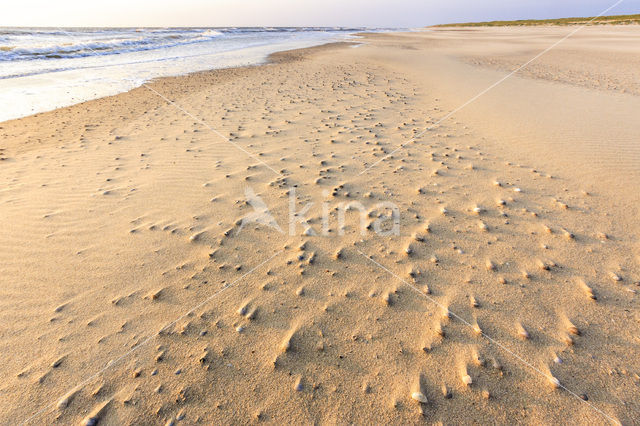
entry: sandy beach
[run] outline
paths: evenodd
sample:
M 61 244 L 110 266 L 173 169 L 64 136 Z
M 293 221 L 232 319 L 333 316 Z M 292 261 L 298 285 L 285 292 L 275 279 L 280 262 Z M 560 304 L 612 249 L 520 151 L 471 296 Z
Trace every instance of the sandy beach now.
M 274 54 L 267 65 L 209 71 L 155 80 L 131 91 L 0 124 L 0 355 L 0 424 L 382 424 L 637 424 L 640 418 L 640 240 L 640 78 L 640 26 L 590 26 L 572 34 L 574 27 L 430 28 L 415 32 L 363 35 L 360 40 Z

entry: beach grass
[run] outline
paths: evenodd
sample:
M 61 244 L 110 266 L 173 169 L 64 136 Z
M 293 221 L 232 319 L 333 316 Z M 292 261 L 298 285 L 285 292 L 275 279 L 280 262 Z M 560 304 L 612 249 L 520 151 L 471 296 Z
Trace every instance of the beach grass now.
M 620 15 L 595 17 L 577 17 L 550 19 L 535 20 L 531 19 L 524 20 L 502 21 L 470 22 L 464 23 L 454 23 L 434 25 L 434 27 L 484 27 L 507 26 L 528 26 L 551 25 L 565 26 L 570 25 L 582 25 L 586 24 L 593 25 L 621 25 L 640 24 L 640 14 L 634 14 L 630 15 Z

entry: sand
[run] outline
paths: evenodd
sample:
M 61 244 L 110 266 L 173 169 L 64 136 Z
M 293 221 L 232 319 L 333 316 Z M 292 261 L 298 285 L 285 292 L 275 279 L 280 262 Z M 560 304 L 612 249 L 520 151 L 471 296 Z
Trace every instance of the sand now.
M 640 417 L 639 310 L 640 254 L 638 214 L 640 167 L 637 73 L 639 27 L 584 28 L 523 72 L 510 77 L 462 109 L 458 108 L 508 74 L 508 70 L 574 29 L 538 28 L 442 29 L 406 34 L 366 36 L 359 45 L 339 44 L 274 55 L 271 64 L 161 79 L 127 93 L 0 124 L 1 149 L 0 317 L 0 424 L 49 424 L 414 423 L 634 424 Z M 358 206 L 364 206 L 364 224 L 389 223 L 397 206 L 399 236 L 361 230 Z M 281 229 L 242 219 L 256 217 L 247 195 L 256 194 Z M 308 223 L 288 220 L 292 192 Z

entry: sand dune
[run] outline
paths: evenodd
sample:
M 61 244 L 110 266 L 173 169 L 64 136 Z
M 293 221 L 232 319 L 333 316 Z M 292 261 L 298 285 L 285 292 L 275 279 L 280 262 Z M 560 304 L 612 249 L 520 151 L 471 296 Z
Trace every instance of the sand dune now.
M 460 43 L 473 47 L 476 58 L 513 55 L 482 38 L 439 29 L 437 33 L 369 36 L 360 47 L 344 44 L 277 54 L 269 65 L 202 73 L 158 80 L 131 92 L 1 124 L 0 218 L 1 325 L 1 423 L 165 424 L 296 423 L 510 423 L 634 424 L 640 415 L 639 387 L 638 295 L 640 272 L 637 213 L 638 202 L 637 97 L 633 89 L 624 94 L 531 75 L 516 76 L 441 122 L 442 118 L 504 75 L 504 71 L 471 64 Z M 258 196 L 283 232 L 267 224 L 242 221 L 256 211 L 247 194 Z M 399 213 L 399 236 L 370 231 L 379 223 L 388 232 L 394 205 Z M 308 222 L 290 221 L 291 194 Z M 505 39 L 505 29 L 483 30 L 483 38 Z M 508 43 L 523 43 L 521 29 Z M 611 29 L 588 29 L 590 38 Z M 612 66 L 604 56 L 598 56 L 604 70 Z

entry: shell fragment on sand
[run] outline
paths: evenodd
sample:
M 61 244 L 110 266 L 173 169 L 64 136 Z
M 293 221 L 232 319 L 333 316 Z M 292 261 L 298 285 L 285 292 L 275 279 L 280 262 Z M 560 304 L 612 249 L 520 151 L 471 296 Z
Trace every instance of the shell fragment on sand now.
M 421 392 L 417 391 L 418 392 L 414 392 L 411 394 L 411 398 L 415 401 L 421 404 L 425 404 L 428 403 L 428 400 L 426 396 Z

